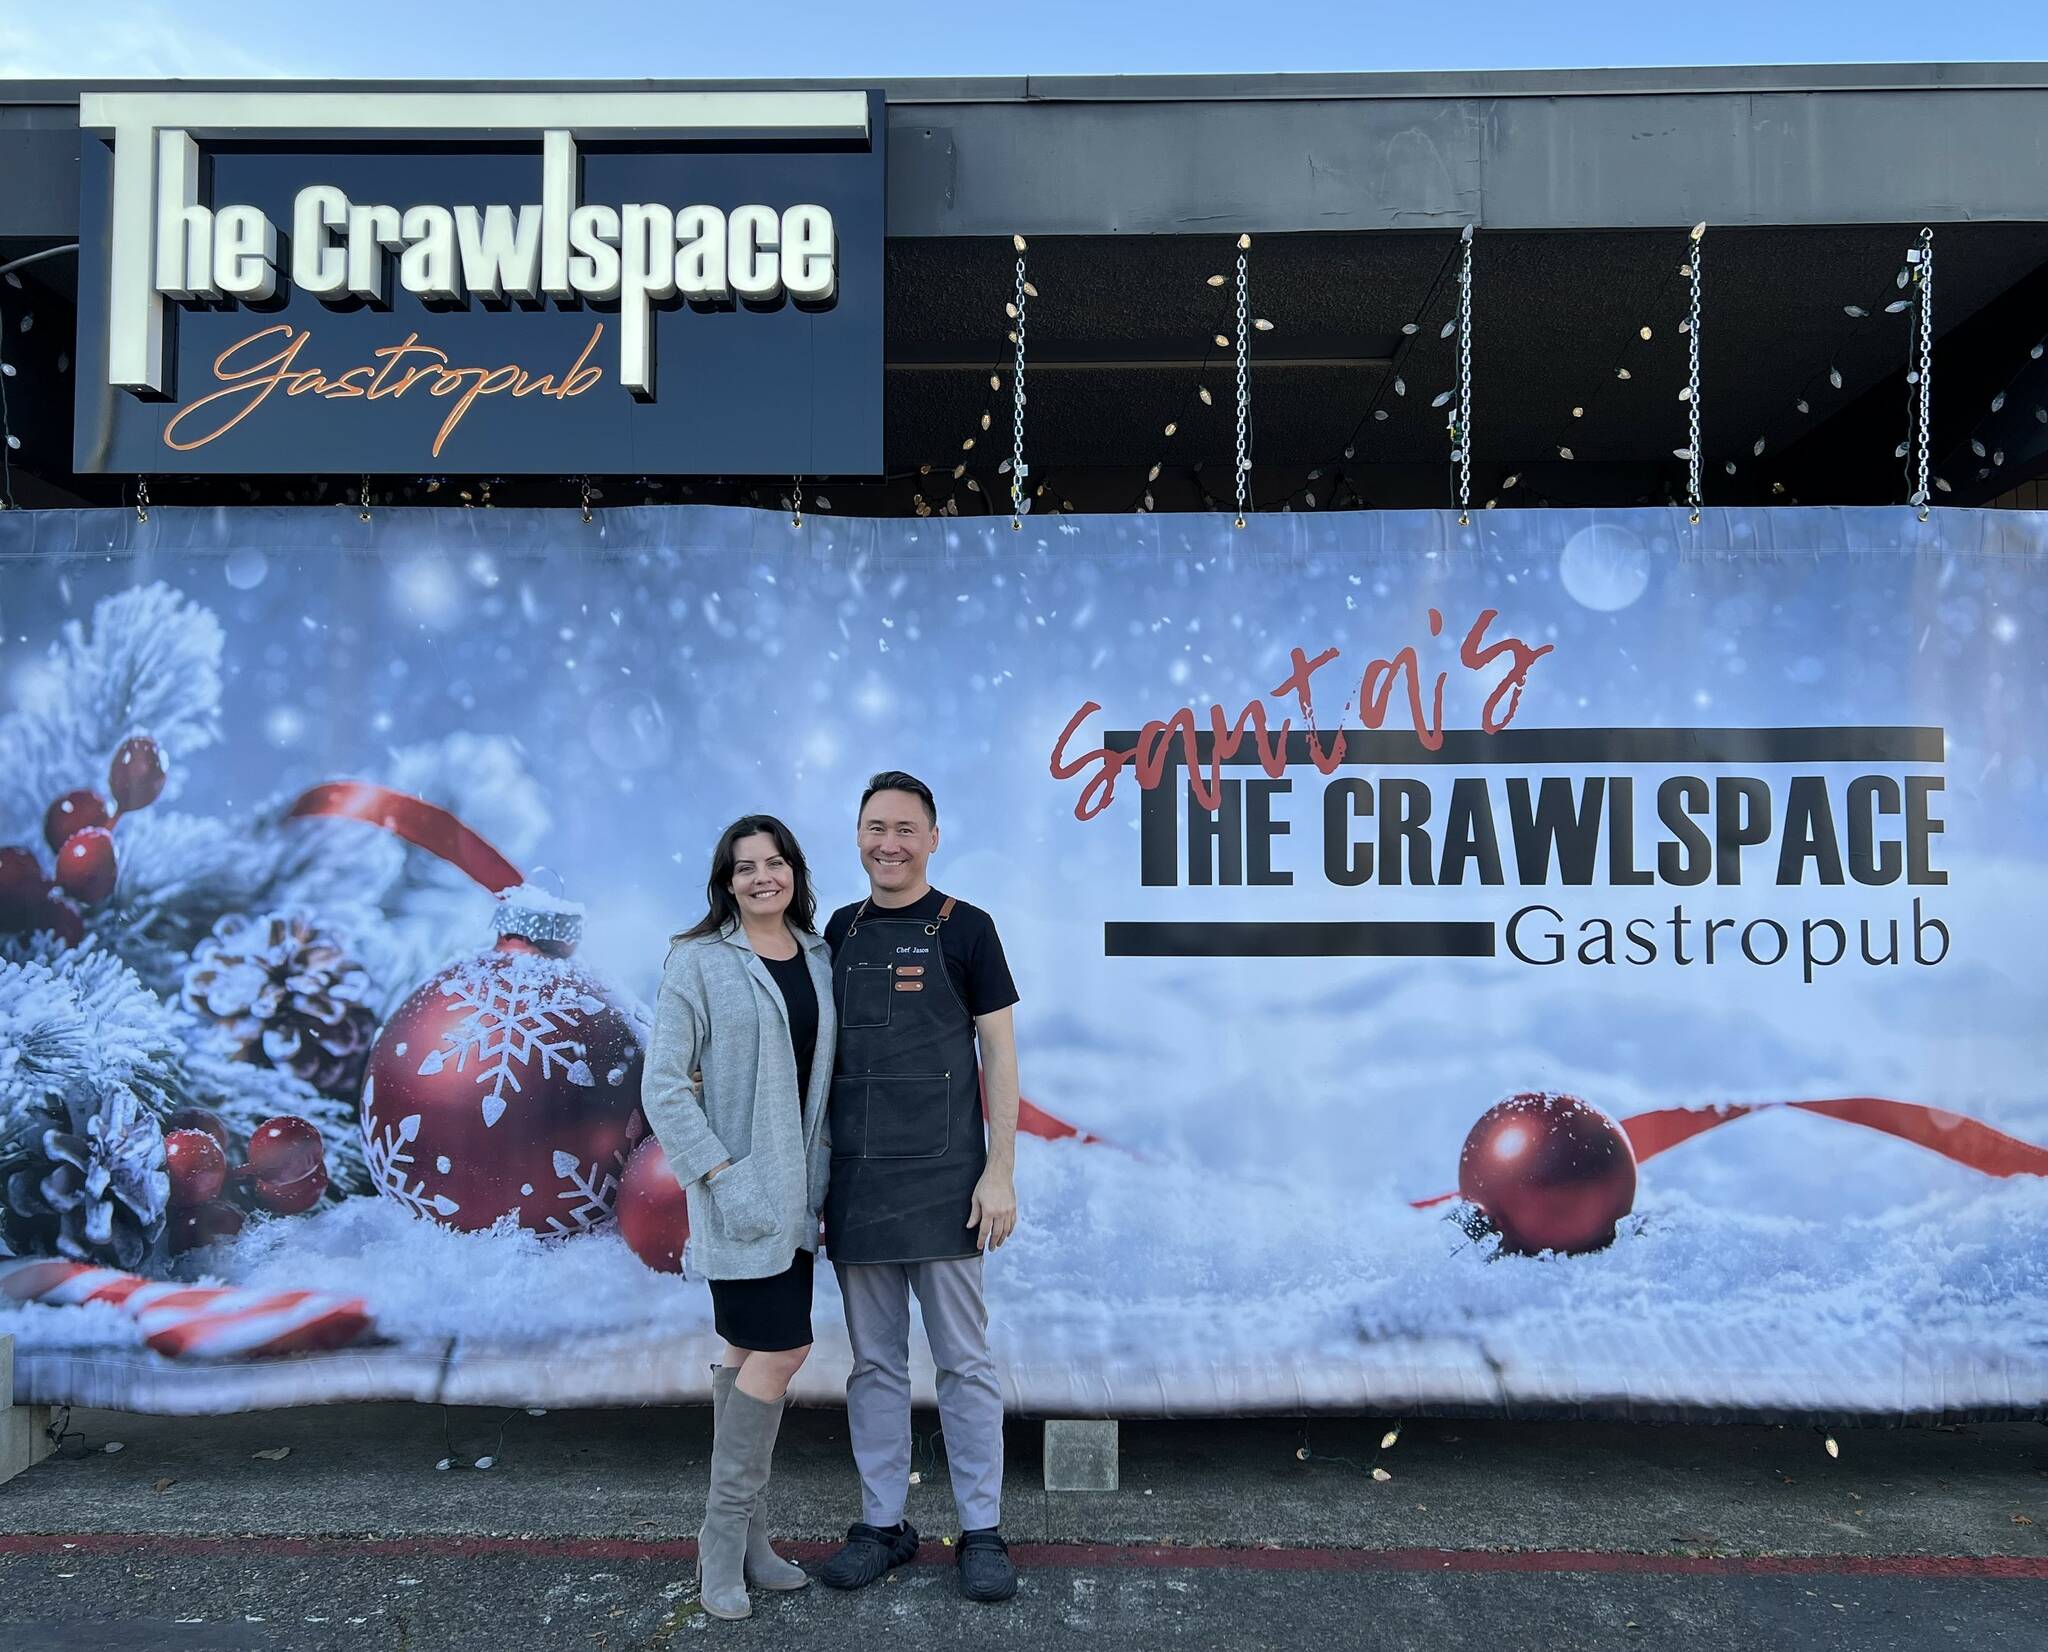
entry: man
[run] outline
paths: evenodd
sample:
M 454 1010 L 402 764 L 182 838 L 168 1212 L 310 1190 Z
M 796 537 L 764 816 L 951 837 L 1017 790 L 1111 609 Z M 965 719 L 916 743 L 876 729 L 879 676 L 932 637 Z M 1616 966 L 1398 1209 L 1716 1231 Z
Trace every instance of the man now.
M 825 1207 L 826 1246 L 840 1283 L 854 1363 L 847 1385 L 850 1436 L 862 1482 L 862 1518 L 818 1575 L 833 1588 L 861 1588 L 916 1556 L 920 1537 L 904 1518 L 910 1471 L 909 1296 L 916 1294 L 936 1372 L 937 1396 L 962 1534 L 955 1556 L 958 1589 L 970 1601 L 998 1601 L 1014 1595 L 1018 1580 L 999 1532 L 1004 1406 L 987 1341 L 982 1275 L 984 1253 L 1007 1240 L 1017 1220 L 1013 1176 L 1019 1088 L 1011 1010 L 1018 997 L 989 915 L 930 886 L 925 869 L 940 840 L 933 794 L 914 776 L 892 770 L 873 776 L 861 800 L 856 840 L 871 892 L 827 922 L 839 1032 L 828 1118 L 833 1160 Z

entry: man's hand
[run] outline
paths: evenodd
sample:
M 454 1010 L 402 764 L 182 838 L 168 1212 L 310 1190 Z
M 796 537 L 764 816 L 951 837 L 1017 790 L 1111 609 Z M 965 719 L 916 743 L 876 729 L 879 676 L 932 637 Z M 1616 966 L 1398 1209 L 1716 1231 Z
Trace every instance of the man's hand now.
M 1017 1204 L 1011 1175 L 991 1165 L 983 1174 L 973 1193 L 967 1226 L 978 1230 L 978 1249 L 984 1252 L 1000 1247 L 1014 1231 L 1017 1219 Z

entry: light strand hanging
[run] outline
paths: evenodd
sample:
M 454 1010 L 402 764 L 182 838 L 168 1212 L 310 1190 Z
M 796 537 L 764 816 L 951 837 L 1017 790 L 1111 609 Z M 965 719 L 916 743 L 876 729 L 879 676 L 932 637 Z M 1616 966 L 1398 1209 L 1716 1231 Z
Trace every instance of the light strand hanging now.
M 1915 487 L 1909 502 L 1918 507 L 1920 521 L 1927 521 L 1931 511 L 1930 471 L 1931 381 L 1933 355 L 1933 324 L 1932 320 L 1934 255 L 1932 228 L 1922 227 L 1919 246 L 1906 253 L 1918 287 L 1918 357 L 1915 377 L 1917 384 L 1917 417 Z
M 1250 332 L 1248 274 L 1248 253 L 1252 237 L 1241 233 L 1237 242 L 1235 339 L 1236 373 L 1235 527 L 1242 530 L 1246 525 L 1246 512 L 1249 500 L 1250 448 L 1250 400 L 1248 358 Z
M 1684 452 L 1688 465 L 1688 491 L 1689 519 L 1694 526 L 1700 522 L 1703 499 L 1703 454 L 1701 438 L 1701 339 L 1703 246 L 1707 225 L 1702 222 L 1693 227 L 1688 265 L 1690 300 L 1687 332 L 1688 344 L 1688 380 L 1684 395 L 1687 405 L 1687 443 Z
M 1024 426 L 1026 398 L 1026 336 L 1028 299 L 1033 291 L 1026 277 L 1027 243 L 1022 235 L 1012 235 L 1015 253 L 1015 325 L 1012 334 L 1014 353 L 1012 392 L 1013 449 L 1011 459 L 1012 529 L 1021 531 L 1021 516 L 1030 510 L 1028 484 L 1029 468 L 1024 455 Z
M 1458 463 L 1457 494 L 1460 525 L 1470 525 L 1472 430 L 1472 302 L 1474 226 L 1468 223 L 1462 234 L 1461 264 L 1459 278 L 1458 347 L 1458 392 L 1455 412 L 1449 424 L 1453 459 Z

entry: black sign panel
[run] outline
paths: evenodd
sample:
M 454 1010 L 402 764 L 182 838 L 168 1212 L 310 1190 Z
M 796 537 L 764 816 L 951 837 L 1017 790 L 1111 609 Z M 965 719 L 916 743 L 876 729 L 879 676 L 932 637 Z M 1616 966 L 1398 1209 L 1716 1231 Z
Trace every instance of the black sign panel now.
M 89 135 L 83 141 L 76 469 L 114 473 L 877 474 L 882 468 L 884 156 L 882 95 L 868 92 L 865 137 L 697 137 L 659 132 L 576 136 L 572 195 L 544 204 L 542 130 L 480 140 L 425 130 L 283 136 L 192 131 L 186 196 L 173 158 L 186 133 Z M 127 264 L 116 253 L 115 144 L 153 143 L 146 226 L 129 206 Z M 109 368 L 117 281 L 131 320 L 145 301 L 158 318 L 143 371 Z M 561 290 L 565 215 L 574 208 L 576 287 Z M 554 292 L 532 280 L 551 234 Z M 308 216 L 309 187 L 329 204 Z

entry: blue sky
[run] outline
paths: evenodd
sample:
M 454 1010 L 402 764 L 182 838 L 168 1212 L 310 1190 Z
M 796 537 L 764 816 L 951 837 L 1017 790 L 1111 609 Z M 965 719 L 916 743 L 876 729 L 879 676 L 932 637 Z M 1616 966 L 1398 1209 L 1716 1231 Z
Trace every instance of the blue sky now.
M 644 0 L 345 0 L 331 7 L 221 7 L 216 0 L 0 0 L 0 78 L 251 75 L 375 77 L 760 77 L 1248 72 L 1831 62 L 2011 60 L 2048 55 L 2038 12 L 2029 4 L 1953 8 L 1882 0 L 1852 6 L 1796 0 L 1719 0 L 1689 7 L 1624 0 L 1497 0 L 1389 5 L 1382 0 L 1029 0 L 999 7 L 912 0 L 778 0 L 710 5 Z

